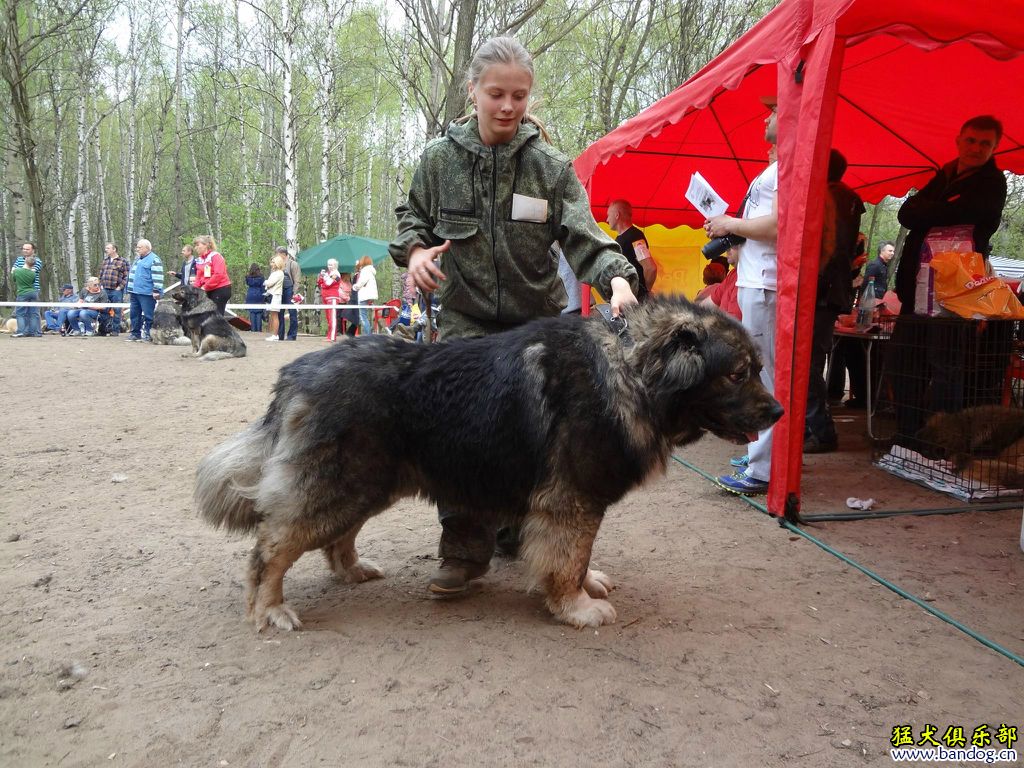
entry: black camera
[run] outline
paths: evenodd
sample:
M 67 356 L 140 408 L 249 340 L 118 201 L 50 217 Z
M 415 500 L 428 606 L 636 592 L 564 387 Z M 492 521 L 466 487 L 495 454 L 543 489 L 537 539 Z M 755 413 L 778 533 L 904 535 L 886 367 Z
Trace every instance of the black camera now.
M 736 235 L 727 235 L 722 237 L 714 238 L 704 245 L 701 250 L 703 256 L 709 260 L 722 255 L 731 248 L 743 244 L 747 239 Z

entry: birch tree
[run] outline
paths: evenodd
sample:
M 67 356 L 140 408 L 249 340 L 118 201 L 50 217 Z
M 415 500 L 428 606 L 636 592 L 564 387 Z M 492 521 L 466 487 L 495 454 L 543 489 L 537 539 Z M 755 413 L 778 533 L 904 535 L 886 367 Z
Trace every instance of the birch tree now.
M 46 263 L 48 232 L 47 202 L 37 149 L 39 140 L 32 94 L 32 82 L 40 69 L 56 56 L 67 35 L 90 25 L 93 14 L 86 10 L 91 0 L 78 0 L 68 5 L 52 5 L 21 0 L 6 0 L 0 12 L 0 77 L 8 87 L 13 120 L 15 152 L 22 165 L 32 212 L 38 251 Z

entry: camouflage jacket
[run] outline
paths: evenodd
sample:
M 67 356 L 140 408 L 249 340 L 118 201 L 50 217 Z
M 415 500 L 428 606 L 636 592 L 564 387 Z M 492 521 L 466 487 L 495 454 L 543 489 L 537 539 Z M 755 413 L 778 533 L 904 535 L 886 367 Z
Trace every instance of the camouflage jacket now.
M 397 265 L 407 266 L 410 251 L 416 246 L 431 247 L 450 239 L 452 247 L 441 256 L 441 268 L 447 277 L 439 290 L 443 336 L 481 335 L 542 316 L 555 316 L 565 306 L 566 296 L 550 246 L 557 239 L 575 274 L 610 298 L 612 277 L 625 277 L 636 292 L 636 270 L 624 259 L 617 244 L 600 230 L 591 213 L 587 197 L 569 159 L 545 142 L 534 124 L 521 124 L 516 136 L 507 144 L 486 147 L 481 140 L 475 118 L 465 123 L 451 125 L 446 136 L 430 142 L 424 150 L 406 202 L 397 208 L 398 233 L 389 250 Z M 513 196 L 526 203 L 531 212 L 513 219 Z

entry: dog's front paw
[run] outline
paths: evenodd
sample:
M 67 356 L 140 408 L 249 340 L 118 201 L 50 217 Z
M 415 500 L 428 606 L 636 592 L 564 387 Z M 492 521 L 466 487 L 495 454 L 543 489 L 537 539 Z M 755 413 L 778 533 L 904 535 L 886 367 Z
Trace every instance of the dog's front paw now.
M 354 583 L 361 583 L 367 581 L 384 577 L 384 571 L 372 561 L 364 559 L 359 559 L 354 565 L 345 570 L 345 576 L 346 580 Z
M 607 598 L 608 594 L 614 587 L 613 583 L 609 577 L 603 572 L 598 570 L 588 569 L 582 586 L 589 596 L 593 598 Z
M 577 596 L 564 601 L 559 609 L 553 613 L 558 620 L 578 628 L 595 627 L 616 622 L 616 612 L 613 606 L 607 600 L 599 599 L 594 599 L 581 590 Z
M 301 628 L 302 624 L 294 610 L 284 602 L 267 608 L 261 612 L 257 612 L 256 623 L 257 631 L 261 632 L 265 627 L 273 625 L 282 630 L 289 631 Z

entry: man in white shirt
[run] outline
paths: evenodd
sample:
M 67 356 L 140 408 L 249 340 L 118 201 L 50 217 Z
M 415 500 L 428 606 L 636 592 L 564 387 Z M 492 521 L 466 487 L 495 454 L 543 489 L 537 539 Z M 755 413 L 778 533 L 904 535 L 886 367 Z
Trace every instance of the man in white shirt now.
M 761 101 L 771 110 L 765 121 L 765 138 L 772 146 L 769 165 L 750 185 L 747 197 L 739 218 L 723 214 L 705 221 L 705 230 L 710 238 L 732 235 L 747 238 L 741 247 L 737 271 L 737 296 L 742 315 L 742 324 L 751 335 L 760 352 L 763 366 L 761 380 L 770 393 L 774 393 L 777 269 L 778 198 L 778 167 L 774 157 L 777 138 L 777 98 L 765 96 Z M 772 428 L 760 432 L 757 440 L 748 446 L 747 466 L 734 474 L 719 477 L 716 482 L 727 491 L 743 495 L 761 494 L 767 492 L 771 463 Z

